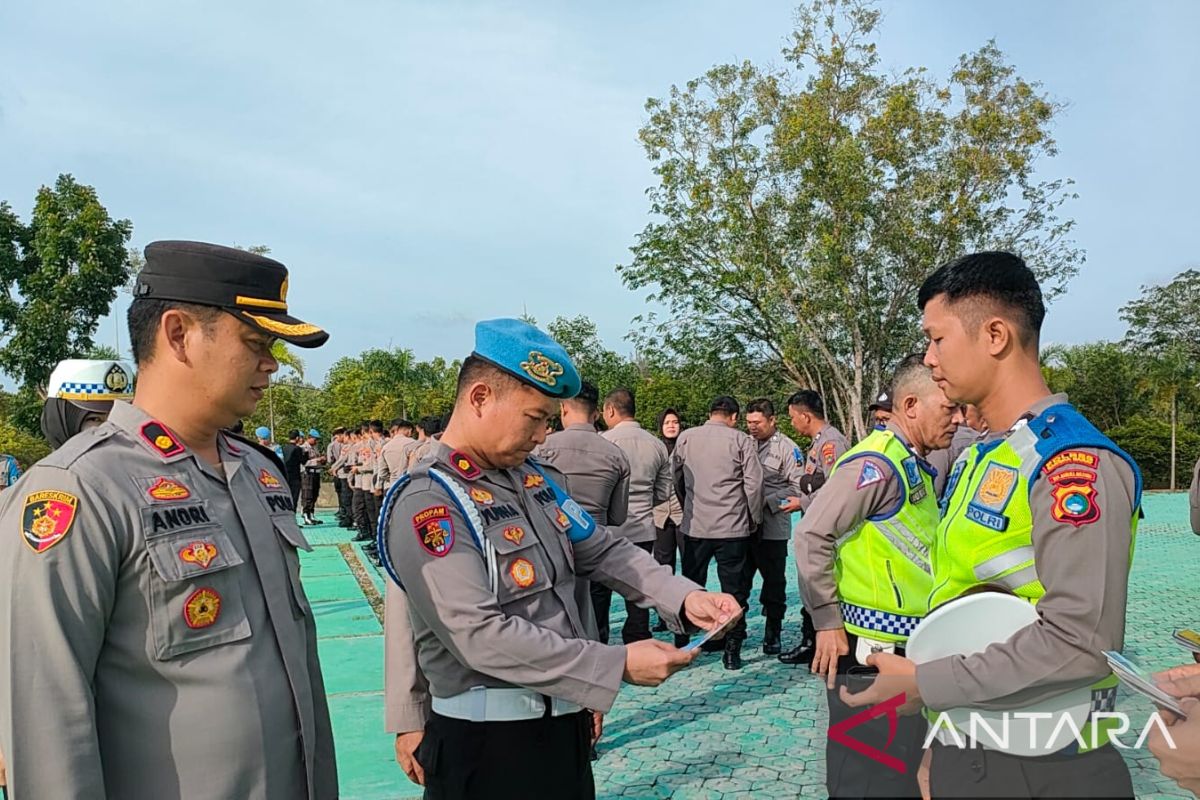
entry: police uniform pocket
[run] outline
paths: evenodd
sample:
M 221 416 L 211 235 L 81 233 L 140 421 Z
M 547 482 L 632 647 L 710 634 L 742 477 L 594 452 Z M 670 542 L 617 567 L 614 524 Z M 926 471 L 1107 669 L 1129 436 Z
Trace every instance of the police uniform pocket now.
M 303 589 L 300 577 L 300 562 L 297 550 L 311 551 L 312 547 L 301 531 L 292 514 L 273 516 L 272 522 L 276 532 L 281 540 L 281 547 L 290 584 L 293 602 L 293 613 L 296 619 L 311 613 L 311 608 Z
M 507 524 L 495 525 L 485 530 L 485 534 L 496 550 L 496 566 L 498 574 L 498 600 L 502 605 L 548 589 L 551 585 L 551 574 L 542 548 L 538 546 L 539 540 L 529 523 L 521 518 Z
M 219 526 L 210 525 L 164 534 L 146 536 L 147 555 L 152 566 L 149 577 L 150 609 L 153 655 L 160 660 L 168 660 L 184 654 L 247 638 L 252 634 L 244 609 L 237 567 L 244 563 L 226 533 Z

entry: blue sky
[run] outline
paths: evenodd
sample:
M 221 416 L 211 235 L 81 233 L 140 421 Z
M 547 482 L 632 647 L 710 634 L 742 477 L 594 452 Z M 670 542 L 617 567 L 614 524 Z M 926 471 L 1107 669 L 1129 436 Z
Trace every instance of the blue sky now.
M 136 245 L 164 237 L 268 245 L 292 270 L 290 301 L 294 312 L 331 330 L 330 343 L 307 355 L 309 377 L 319 381 L 332 361 L 371 346 L 410 346 L 420 358 L 469 352 L 474 320 L 528 311 L 544 323 L 558 315 L 590 314 L 610 346 L 623 352 L 631 318 L 645 309 L 642 295 L 624 289 L 614 270 L 647 220 L 644 195 L 653 178 L 637 138 L 645 101 L 717 64 L 744 59 L 776 64 L 794 13 L 789 2 L 618 1 L 605 3 L 397 2 L 63 2 L 6 0 L 0 9 L 0 195 L 26 216 L 37 188 L 65 171 L 96 187 L 113 215 L 132 219 Z M 1116 310 L 1145 283 L 1164 280 L 1199 261 L 1195 241 L 1200 162 L 1194 152 L 1200 120 L 1200 2 L 886 2 L 880 54 L 888 67 L 925 66 L 941 77 L 960 55 L 993 37 L 1022 74 L 1070 105 L 1055 129 L 1062 154 L 1043 165 L 1045 175 L 1075 177 L 1080 198 L 1070 208 L 1089 259 L 1068 293 L 1051 308 L 1045 338 L 1069 343 L 1123 334 Z M 96 338 L 111 345 L 117 326 L 109 317 Z

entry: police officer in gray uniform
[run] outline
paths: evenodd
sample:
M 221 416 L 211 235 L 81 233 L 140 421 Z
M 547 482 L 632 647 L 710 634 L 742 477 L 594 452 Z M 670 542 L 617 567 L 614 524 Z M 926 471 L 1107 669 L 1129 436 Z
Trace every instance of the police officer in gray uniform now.
M 746 608 L 750 589 L 746 567 L 750 534 L 762 521 L 763 472 L 754 440 L 735 428 L 740 408 L 734 397 L 720 396 L 712 402 L 708 423 L 680 434 L 673 456 L 676 490 L 683 504 L 682 528 L 684 535 L 683 574 L 700 585 L 706 585 L 709 562 L 715 558 L 721 589 L 736 597 L 742 608 Z M 724 642 L 715 641 L 702 646 L 709 651 L 724 649 L 723 666 L 730 670 L 741 669 L 741 647 L 746 635 L 746 622 L 743 614 L 724 637 Z
M 619 646 L 588 640 L 576 591 L 577 576 L 609 583 L 637 601 L 654 605 L 676 631 L 691 623 L 714 629 L 738 609 L 732 596 L 708 593 L 656 563 L 651 556 L 601 526 L 564 491 L 561 473 L 529 459 L 559 401 L 576 394 L 580 380 L 564 349 L 542 332 L 520 320 L 492 320 L 476 326 L 476 348 L 461 366 L 454 413 L 440 441 L 432 442 L 426 456 L 387 493 L 379 539 L 383 565 L 405 592 L 417 660 L 428 687 L 429 713 L 415 753 L 413 775 L 425 782 L 427 798 L 591 798 L 595 795 L 589 756 L 593 710 L 609 710 L 623 681 L 655 686 L 695 657 L 654 639 Z M 414 702 L 395 721 L 410 724 L 422 715 L 421 691 L 414 687 Z
M 279 800 L 338 797 L 331 728 L 317 652 L 312 612 L 300 583 L 298 550 L 310 548 L 296 522 L 291 494 L 273 453 L 220 430 L 253 412 L 278 365 L 270 351 L 276 337 L 305 348 L 322 345 L 328 334 L 287 314 L 287 269 L 279 262 L 239 250 L 194 242 L 158 242 L 148 245 L 128 315 L 139 379 L 133 404 L 116 403 L 107 422 L 75 437 L 33 468 L 0 502 L 0 522 L 12 535 L 0 537 L 0 747 L 8 761 L 11 792 L 17 800 L 73 798 L 245 798 Z
M 614 534 L 621 535 L 648 553 L 653 553 L 657 534 L 654 519 L 654 507 L 668 500 L 671 493 L 672 471 L 670 456 L 663 442 L 642 428 L 635 418 L 635 400 L 631 389 L 619 388 L 610 392 L 605 398 L 602 411 L 607 430 L 602 436 L 622 450 L 628 460 L 630 471 L 628 498 L 628 513 L 624 523 L 613 528 Z M 651 638 L 648 609 L 626 600 L 626 621 L 621 632 L 624 643 Z M 602 632 L 606 634 L 609 605 L 611 601 L 611 590 L 603 586 L 605 594 L 595 603 L 598 621 L 603 612 Z M 601 584 L 593 584 L 593 598 L 597 597 Z
M 800 509 L 800 482 L 803 472 L 804 457 L 800 446 L 777 430 L 774 406 L 769 399 L 761 398 L 748 403 L 746 418 L 748 432 L 757 443 L 758 455 L 763 467 L 763 517 L 750 539 L 746 566 L 748 587 L 752 584 L 755 571 L 761 573 L 763 578 L 760 600 L 765 618 L 765 628 L 762 648 L 764 654 L 779 655 L 781 648 L 781 628 L 786 609 L 786 576 L 787 544 L 791 535 L 791 513 Z
M 788 408 L 790 420 L 796 433 L 810 438 L 811 444 L 806 456 L 804 471 L 801 481 L 800 510 L 807 511 L 837 461 L 850 447 L 847 438 L 826 420 L 823 398 L 817 392 L 810 390 L 799 390 L 788 399 Z M 791 665 L 811 664 L 815 651 L 815 630 L 808 608 L 802 608 L 802 636 L 799 644 L 778 656 L 779 662 Z
M 564 476 L 566 484 L 563 488 L 600 524 L 609 527 L 621 526 L 627 518 L 630 472 L 630 464 L 621 449 L 604 439 L 596 430 L 598 392 L 595 386 L 583 381 L 578 395 L 560 403 L 560 415 L 564 426 L 563 430 L 550 434 L 534 454 L 540 461 L 554 466 Z M 609 620 L 612 590 L 602 584 L 592 583 L 589 588 L 598 640 L 607 644 L 610 634 Z

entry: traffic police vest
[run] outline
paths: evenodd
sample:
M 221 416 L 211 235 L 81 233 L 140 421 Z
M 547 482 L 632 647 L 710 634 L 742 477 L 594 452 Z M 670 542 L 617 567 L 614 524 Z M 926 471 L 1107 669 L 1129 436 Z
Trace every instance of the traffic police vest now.
M 891 430 L 874 431 L 840 458 L 831 473 L 869 455 L 887 461 L 901 484 L 902 499 L 897 506 L 867 519 L 858 528 L 839 539 L 835 564 L 835 576 L 845 628 L 851 633 L 880 641 L 903 643 L 926 612 L 929 592 L 932 584 L 930 550 L 938 523 L 939 511 L 931 475 L 905 443 Z M 887 479 L 885 474 L 871 475 L 874 465 L 865 462 L 858 486 Z
M 942 520 L 935 540 L 933 586 L 929 601 L 929 610 L 982 585 L 998 585 L 1035 604 L 1046 592 L 1038 577 L 1031 538 L 1033 519 L 1029 499 L 1032 485 L 1041 475 L 1042 468 L 1055 457 L 1073 448 L 1105 449 L 1129 463 L 1135 478 L 1135 496 L 1131 527 L 1130 562 L 1140 511 L 1143 478 L 1135 461 L 1068 404 L 1056 404 L 1016 428 L 1004 439 L 970 446 L 954 464 L 944 495 Z M 1092 685 L 1092 711 L 1113 711 L 1118 680 L 1111 674 Z M 1102 745 L 1108 743 L 1108 732 L 1118 721 L 1102 720 L 1096 741 Z M 1071 510 L 1070 488 L 1064 488 L 1059 502 Z M 1082 739 L 1090 745 L 1092 722 L 1084 727 Z M 1087 498 L 1075 498 L 1078 504 Z

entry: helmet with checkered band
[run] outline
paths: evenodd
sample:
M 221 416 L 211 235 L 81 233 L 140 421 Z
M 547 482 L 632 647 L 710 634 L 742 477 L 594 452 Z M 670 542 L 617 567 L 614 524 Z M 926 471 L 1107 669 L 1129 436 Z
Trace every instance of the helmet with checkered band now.
M 121 400 L 130 401 L 133 397 L 135 371 L 129 362 L 114 360 L 69 359 L 60 362 L 52 372 L 47 389 L 47 397 L 68 401 L 83 408 L 100 411 L 110 409 L 112 401 Z

